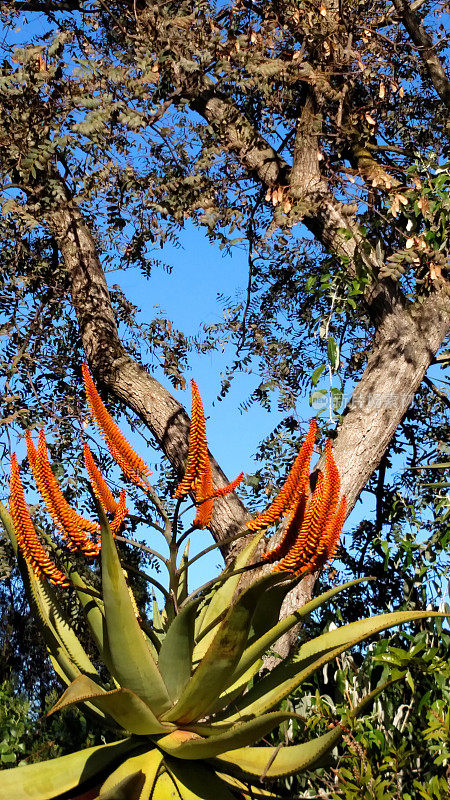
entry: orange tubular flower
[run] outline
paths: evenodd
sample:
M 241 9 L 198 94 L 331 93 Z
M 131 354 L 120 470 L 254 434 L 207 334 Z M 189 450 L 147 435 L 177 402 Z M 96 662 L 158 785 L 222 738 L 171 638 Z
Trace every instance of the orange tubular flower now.
M 313 419 L 310 424 L 309 431 L 290 472 L 282 488 L 270 506 L 254 519 L 247 523 L 249 529 L 255 531 L 260 530 L 273 524 L 296 504 L 302 495 L 307 493 L 309 474 L 309 467 L 314 445 L 317 429 L 317 422 Z
M 118 505 L 113 496 L 100 471 L 95 463 L 92 453 L 88 445 L 84 444 L 83 449 L 83 453 L 85 465 L 94 494 L 100 503 L 104 510 L 112 514 L 116 513 Z
M 112 457 L 123 473 L 131 482 L 140 487 L 143 491 L 147 492 L 149 487 L 143 478 L 131 468 L 129 462 L 125 459 L 121 453 L 110 440 L 105 440 Z
M 128 509 L 126 506 L 126 494 L 124 489 L 122 489 L 119 498 L 115 515 L 113 519 L 110 524 L 111 530 L 114 536 L 119 532 L 126 516 L 128 513 Z
M 150 469 L 134 450 L 107 411 L 96 389 L 86 363 L 82 364 L 82 370 L 87 400 L 94 419 L 104 438 L 112 455 L 125 475 L 132 481 L 143 488 L 148 488 L 144 479 L 151 474 Z
M 24 558 L 36 575 L 46 577 L 52 584 L 69 587 L 70 583 L 65 575 L 54 564 L 45 551 L 37 536 L 26 505 L 16 456 L 14 452 L 11 458 L 11 470 L 10 489 L 11 493 L 10 506 L 10 511 L 13 522 L 18 544 Z
M 44 431 L 42 429 L 39 434 L 39 440 L 37 452 L 29 434 L 27 436 L 27 452 L 38 489 L 44 500 L 48 511 L 55 524 L 68 541 L 71 549 L 79 549 L 87 556 L 93 556 L 99 553 L 100 547 L 86 537 L 86 531 L 95 532 L 99 529 L 97 524 L 81 516 L 68 504 L 61 491 L 58 483 L 52 472 L 48 457 Z
M 233 491 L 243 479 L 243 472 L 232 482 L 221 488 L 213 489 L 211 466 L 207 444 L 205 419 L 203 406 L 199 391 L 195 381 L 191 379 L 192 403 L 190 434 L 187 463 L 184 477 L 174 494 L 174 498 L 180 499 L 192 492 L 197 508 L 197 514 L 193 524 L 203 529 L 208 526 L 212 517 L 214 499 L 225 496 Z
M 262 555 L 263 560 L 269 563 L 273 563 L 285 557 L 294 545 L 299 531 L 302 527 L 306 510 L 307 500 L 306 493 L 301 493 L 297 504 L 292 512 L 284 535 L 278 546 Z
M 281 555 L 282 559 L 274 568 L 274 572 L 288 570 L 298 575 L 307 570 L 316 570 L 322 568 L 335 552 L 346 513 L 346 500 L 344 496 L 338 506 L 340 487 L 340 479 L 332 451 L 331 443 L 328 439 L 325 446 L 325 476 L 320 472 L 314 492 L 305 513 L 302 503 L 298 504 L 292 515 L 284 538 L 279 547 L 266 554 L 265 559 L 271 562 Z M 285 544 L 286 539 L 290 545 L 287 550 Z

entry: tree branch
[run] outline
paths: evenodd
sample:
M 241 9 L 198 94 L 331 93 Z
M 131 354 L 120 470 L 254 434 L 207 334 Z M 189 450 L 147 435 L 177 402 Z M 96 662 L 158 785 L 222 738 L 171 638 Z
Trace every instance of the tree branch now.
M 435 51 L 435 46 L 431 38 L 424 28 L 420 17 L 418 13 L 414 11 L 407 0 L 393 0 L 393 4 L 407 31 L 411 39 L 417 47 L 420 56 L 436 91 L 446 105 L 450 110 L 450 82 L 447 76 L 440 60 Z
M 303 180 L 301 185 L 291 185 L 292 170 L 285 160 L 278 154 L 230 99 L 216 90 L 212 82 L 206 87 L 179 87 L 180 94 L 189 102 L 190 107 L 206 119 L 215 130 L 225 148 L 236 155 L 242 165 L 266 187 L 284 186 L 290 187 L 292 197 L 299 200 L 299 210 L 291 210 L 290 225 L 301 221 L 325 248 L 344 258 L 350 274 L 354 274 L 356 257 L 365 265 L 373 281 L 367 285 L 364 296 L 367 307 L 374 321 L 378 321 L 401 301 L 401 295 L 396 286 L 389 280 L 377 281 L 377 275 L 381 266 L 372 247 L 368 252 L 366 237 L 362 237 L 357 220 L 353 217 L 354 209 L 336 200 L 330 191 L 326 180 L 317 169 L 317 175 L 307 191 Z M 300 132 L 296 144 L 297 152 L 301 152 Z M 293 180 L 299 180 L 299 166 Z M 311 120 L 308 121 L 309 138 L 311 134 Z M 307 145 L 311 153 L 311 140 Z
M 77 205 L 68 198 L 66 203 L 47 213 L 47 224 L 61 251 L 71 284 L 72 301 L 77 317 L 84 350 L 95 377 L 124 402 L 142 419 L 152 432 L 157 442 L 181 478 L 184 473 L 187 457 L 190 420 L 184 409 L 166 389 L 140 366 L 125 350 L 119 338 L 106 280 L 98 256 L 94 240 Z M 232 536 L 251 517 L 235 493 L 224 498 L 220 498 L 215 502 L 211 529 L 216 541 Z M 214 484 L 218 488 L 227 484 L 228 480 L 211 454 L 211 462 Z M 224 544 L 223 554 L 228 556 L 233 546 Z

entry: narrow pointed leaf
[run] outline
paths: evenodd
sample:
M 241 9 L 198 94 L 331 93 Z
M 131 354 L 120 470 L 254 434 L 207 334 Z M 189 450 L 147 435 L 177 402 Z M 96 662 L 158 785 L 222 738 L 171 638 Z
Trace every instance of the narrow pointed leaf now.
M 166 795 L 160 794 L 160 779 L 155 786 L 155 800 L 190 800 L 236 800 L 236 795 L 231 793 L 227 786 L 221 781 L 209 765 L 192 762 L 186 762 L 166 756 L 164 760 L 168 774 L 173 781 L 171 792 Z M 178 795 L 174 790 L 174 786 L 178 789 Z
M 152 623 L 154 635 L 158 640 L 160 643 L 165 635 L 164 625 L 161 613 L 160 613 L 155 594 L 153 591 L 153 600 L 152 604 L 153 612 L 153 618 Z
M 281 606 L 286 595 L 299 580 L 295 579 L 291 582 L 287 582 L 284 584 L 274 586 L 263 593 L 258 603 L 252 622 L 250 642 L 254 639 L 255 641 L 275 626 L 279 621 Z
M 232 674 L 240 658 L 246 643 L 253 614 L 261 592 L 278 582 L 286 579 L 286 575 L 273 573 L 258 580 L 242 593 L 231 607 L 222 623 L 221 623 L 207 652 L 190 679 L 177 704 L 163 718 L 169 721 L 188 722 L 204 717 L 213 706 L 226 684 L 229 675 Z
M 70 658 L 80 671 L 93 676 L 97 676 L 97 671 L 73 630 L 68 618 L 61 605 L 53 588 L 48 582 L 37 576 L 30 573 L 30 579 L 31 587 L 34 594 L 36 588 L 39 595 L 41 604 L 45 609 L 47 620 L 52 626 Z
M 290 630 L 303 619 L 336 595 L 364 581 L 373 580 L 370 578 L 360 578 L 333 588 L 313 599 L 275 625 L 271 629 L 254 641 L 246 648 L 234 673 L 230 678 L 234 682 L 248 669 L 251 664 L 260 659 L 279 638 Z
M 83 590 L 91 588 L 76 571 L 70 571 L 69 576 L 75 587 L 78 598 L 82 607 L 91 632 L 100 654 L 102 654 L 104 649 L 104 639 L 105 625 L 104 606 L 102 602 Z
M 188 570 L 186 567 L 189 557 L 189 541 L 188 539 L 180 564 L 180 568 L 181 572 L 179 582 L 177 593 L 177 603 L 179 607 L 188 596 Z
M 111 532 L 105 516 L 99 505 L 98 510 L 102 533 L 102 583 L 108 644 L 113 674 L 122 687 L 131 689 L 143 700 L 156 715 L 167 709 L 171 703 L 165 685 L 150 651 L 145 637 L 139 625 Z
M 215 619 L 219 619 L 222 613 L 228 609 L 232 603 L 237 588 L 242 576 L 240 573 L 239 575 L 234 575 L 222 583 L 212 597 L 205 613 L 201 620 L 201 628 L 197 627 L 195 632 L 197 637 L 200 632 L 211 624 Z M 250 563 L 255 553 L 257 547 L 262 537 L 263 531 L 255 535 L 250 542 L 239 554 L 233 563 L 227 570 L 231 572 L 242 568 Z M 194 651 L 194 661 L 201 659 L 206 652 L 215 634 L 215 630 L 211 630 L 209 634 L 203 638 Z
M 446 616 L 437 612 L 401 611 L 376 616 L 342 626 L 319 636 L 302 645 L 293 663 L 282 663 L 266 676 L 241 699 L 236 702 L 235 707 L 239 710 L 224 721 L 233 722 L 243 716 L 263 714 L 276 706 L 305 680 L 318 669 L 349 648 L 375 634 L 401 624 L 416 620 Z
M 236 750 L 217 757 L 221 765 L 230 769 L 235 768 L 236 773 L 242 776 L 248 776 L 258 777 L 265 773 L 267 778 L 281 777 L 309 769 L 335 746 L 342 734 L 341 728 L 337 728 L 308 742 L 297 745 L 281 748 L 278 752 L 276 747 L 248 747 Z M 268 765 L 275 754 L 272 764 Z
M 136 748 L 136 744 L 129 739 L 114 743 L 93 747 L 48 761 L 0 771 L 0 796 L 6 800 L 50 800 L 66 792 L 73 790 L 94 777 L 115 761 L 123 758 L 127 753 Z
M 172 702 L 176 701 L 187 684 L 191 676 L 192 666 L 192 656 L 194 644 L 194 636 L 195 620 L 199 601 L 195 601 L 185 606 L 172 622 L 162 642 L 158 659 L 158 667 L 168 691 L 169 696 Z
M 17 558 L 19 567 L 26 592 L 49 651 L 60 665 L 62 671 L 72 680 L 81 671 L 95 677 L 98 673 L 74 632 L 53 588 L 48 582 L 35 574 L 23 558 L 18 548 L 14 527 L 10 514 L 4 505 L 0 502 L 0 518 L 10 539 Z
M 217 757 L 216 763 L 221 763 L 229 769 L 235 769 L 240 776 L 255 776 L 260 777 L 263 773 L 268 778 L 278 778 L 313 768 L 336 745 L 345 729 L 342 723 L 329 732 L 315 739 L 298 745 L 283 747 L 279 749 L 275 747 L 250 747 L 239 749 Z M 387 687 L 396 681 L 389 680 L 377 687 L 363 698 L 359 703 L 348 715 L 349 719 L 354 719 Z
M 162 759 L 162 754 L 155 748 L 129 757 L 109 776 L 103 784 L 100 791 L 99 800 L 135 800 L 147 800 L 151 797 L 156 778 Z
M 210 710 L 210 714 L 216 714 L 222 710 L 232 706 L 235 702 L 243 693 L 254 676 L 259 672 L 263 665 L 263 659 L 260 659 L 253 663 L 246 672 L 237 679 L 234 683 L 229 686 L 225 692 L 221 694 L 217 701 Z
M 280 711 L 264 715 L 247 722 L 237 724 L 226 732 L 217 734 L 204 739 L 193 735 L 191 739 L 185 740 L 185 732 L 176 731 L 158 740 L 158 747 L 162 748 L 165 752 L 178 758 L 191 760 L 196 759 L 208 759 L 224 753 L 229 750 L 234 750 L 256 742 L 268 734 L 278 725 L 285 721 L 297 716 L 295 713 L 284 712 Z
M 85 701 L 89 701 L 104 713 L 108 715 L 127 731 L 136 735 L 150 735 L 165 732 L 168 727 L 161 724 L 149 708 L 135 693 L 128 689 L 117 689 L 106 691 L 87 676 L 80 675 L 68 688 L 48 713 L 51 714 L 64 708 Z

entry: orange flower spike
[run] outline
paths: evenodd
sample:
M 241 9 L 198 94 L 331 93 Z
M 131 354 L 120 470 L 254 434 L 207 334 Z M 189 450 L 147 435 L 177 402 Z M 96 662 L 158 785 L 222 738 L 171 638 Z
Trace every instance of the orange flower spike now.
M 263 512 L 254 519 L 247 523 L 247 527 L 251 530 L 256 531 L 266 527 L 274 523 L 287 512 L 301 494 L 305 491 L 309 475 L 309 466 L 314 446 L 317 429 L 317 424 L 315 420 L 311 420 L 308 433 L 302 445 L 289 474 L 282 488 L 270 506 Z
M 111 441 L 107 439 L 106 443 L 112 457 L 123 473 L 131 482 L 140 487 L 143 491 L 147 492 L 149 487 L 144 479 L 132 469 L 129 463 Z
M 211 521 L 213 510 L 213 496 L 212 477 L 209 457 L 200 479 L 199 477 L 195 482 L 195 497 L 197 509 L 197 513 L 193 523 L 201 529 L 203 529 L 209 525 Z
M 95 462 L 91 451 L 88 445 L 84 444 L 83 449 L 83 453 L 85 465 L 94 494 L 104 509 L 110 513 L 115 514 L 117 510 L 118 504 L 113 497 L 112 493 L 102 475 Z
M 234 491 L 244 478 L 244 474 L 245 473 L 241 472 L 234 481 L 228 484 L 223 488 L 214 490 L 212 495 L 213 499 L 225 496 L 230 493 Z
M 273 569 L 274 572 L 286 570 L 297 572 L 301 570 L 308 564 L 317 544 L 316 536 L 317 522 L 321 515 L 324 492 L 324 477 L 322 472 L 319 473 L 315 489 L 307 508 L 300 530 L 297 529 L 297 537 L 294 544 L 286 555 Z
M 346 514 L 347 506 L 345 495 L 341 500 L 335 517 L 330 520 L 326 527 L 323 534 L 319 552 L 316 560 L 317 568 L 322 568 L 328 561 L 332 559 L 338 545 L 342 528 L 346 518 Z
M 36 449 L 31 436 L 31 432 L 27 429 L 25 434 L 27 453 L 28 460 L 32 469 L 34 469 L 37 453 Z
M 213 489 L 211 466 L 207 443 L 205 417 L 201 397 L 195 381 L 191 379 L 192 403 L 191 422 L 187 463 L 184 477 L 174 494 L 174 498 L 181 499 L 191 492 L 194 496 L 197 509 L 197 514 L 193 524 L 202 529 L 208 526 L 212 517 L 214 499 L 225 496 L 234 490 L 244 477 L 242 472 L 234 481 L 219 489 Z
M 298 533 L 302 526 L 304 519 L 307 501 L 306 493 L 302 493 L 299 498 L 293 510 L 284 535 L 278 546 L 262 555 L 262 559 L 268 563 L 273 563 L 285 557 L 295 543 Z
M 125 518 L 128 513 L 128 509 L 126 506 L 126 494 L 124 489 L 122 489 L 119 498 L 115 515 L 113 519 L 110 524 L 111 531 L 114 537 L 120 530 Z
M 16 456 L 14 452 L 11 458 L 11 475 L 10 484 L 11 490 L 10 511 L 16 534 L 18 545 L 24 558 L 36 575 L 45 577 L 53 584 L 69 587 L 70 583 L 67 578 L 56 566 L 49 557 L 38 539 L 26 505 Z
M 145 477 L 151 474 L 150 469 L 134 450 L 106 409 L 94 384 L 88 369 L 87 365 L 83 362 L 82 370 L 87 400 L 95 421 L 108 444 L 111 443 L 115 452 L 119 454 L 121 458 L 121 462 L 119 465 L 124 473 L 129 477 L 123 465 L 125 465 L 130 473 L 139 476 Z M 110 447 L 110 451 L 113 456 L 113 451 Z
M 327 488 L 326 496 L 327 498 L 327 507 L 326 509 L 327 515 L 334 516 L 338 504 L 340 491 L 340 478 L 338 469 L 333 454 L 331 440 L 328 439 L 325 444 L 325 469 Z
M 203 406 L 200 394 L 197 386 L 194 380 L 191 380 L 192 404 L 189 445 L 186 468 L 184 477 L 174 494 L 174 498 L 180 499 L 187 495 L 194 487 L 195 483 L 203 472 L 209 463 L 209 456 L 207 444 L 205 418 Z
M 100 547 L 86 537 L 85 531 L 97 532 L 98 528 L 97 524 L 79 515 L 67 502 L 61 491 L 58 483 L 52 472 L 48 457 L 44 431 L 40 430 L 39 440 L 35 462 L 33 470 L 38 488 L 43 497 L 50 515 L 61 532 L 69 541 L 72 549 L 79 548 L 88 556 L 97 555 Z

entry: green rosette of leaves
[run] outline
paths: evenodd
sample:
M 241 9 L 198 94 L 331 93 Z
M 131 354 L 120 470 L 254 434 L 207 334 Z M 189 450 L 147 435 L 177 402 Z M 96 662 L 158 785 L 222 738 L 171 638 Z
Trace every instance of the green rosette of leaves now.
M 335 629 L 302 644 L 293 662 L 281 662 L 274 670 L 260 677 L 264 656 L 282 635 L 330 598 L 360 581 L 353 581 L 330 590 L 281 621 L 277 621 L 282 600 L 297 580 L 284 573 L 270 573 L 239 593 L 240 570 L 252 560 L 261 534 L 257 534 L 239 555 L 232 567 L 224 571 L 209 593 L 183 599 L 185 585 L 181 581 L 175 614 L 155 611 L 152 629 L 142 630 L 133 596 L 128 585 L 106 517 L 101 513 L 102 598 L 95 598 L 76 571 L 69 572 L 93 639 L 110 678 L 105 684 L 71 627 L 52 586 L 35 574 L 18 551 L 14 528 L 7 509 L 0 506 L 1 520 L 16 550 L 26 589 L 56 673 L 68 686 L 50 714 L 75 704 L 82 706 L 118 732 L 118 741 L 87 749 L 42 763 L 0 771 L 0 797 L 17 800 L 54 800 L 61 796 L 74 798 L 90 788 L 90 797 L 100 800 L 167 800 L 174 797 L 184 800 L 223 800 L 276 797 L 271 780 L 314 767 L 337 743 L 343 730 L 339 725 L 316 739 L 292 746 L 274 747 L 256 744 L 295 713 L 279 710 L 281 702 L 315 671 L 343 651 L 371 635 L 403 622 L 430 616 L 430 612 L 398 612 L 374 617 Z M 371 697 L 351 712 L 354 717 Z

